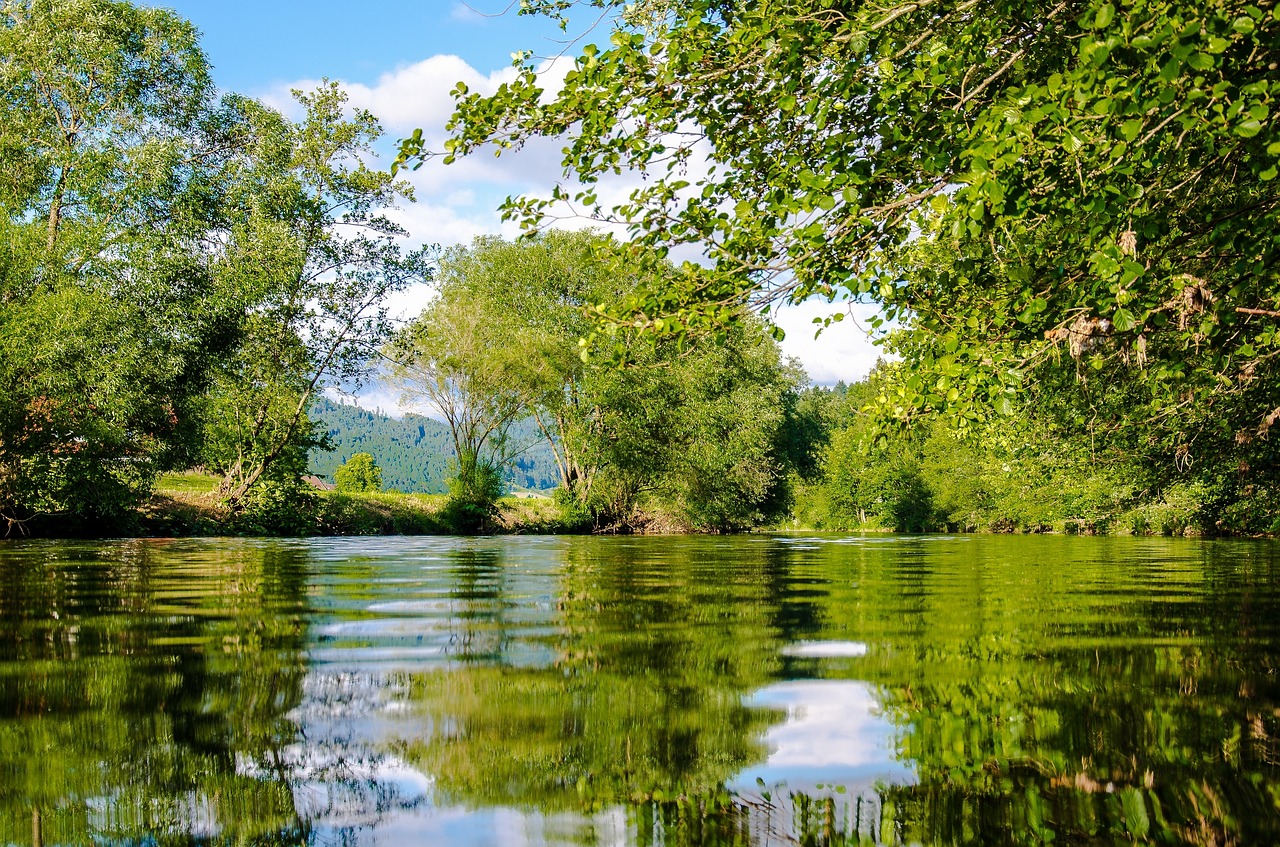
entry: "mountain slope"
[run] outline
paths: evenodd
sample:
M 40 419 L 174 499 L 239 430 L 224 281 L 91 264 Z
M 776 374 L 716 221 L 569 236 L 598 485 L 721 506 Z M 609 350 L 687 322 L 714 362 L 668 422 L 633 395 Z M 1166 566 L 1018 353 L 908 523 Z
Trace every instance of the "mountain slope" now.
M 309 463 L 310 472 L 330 482 L 336 469 L 355 453 L 368 452 L 381 469 L 384 489 L 407 492 L 442 493 L 447 490 L 446 482 L 454 452 L 448 426 L 432 418 L 414 414 L 395 418 L 355 406 L 337 403 L 321 397 L 310 409 L 311 418 L 321 423 L 333 446 L 331 451 L 312 450 Z M 512 428 L 514 443 L 530 445 L 506 476 L 509 485 L 521 488 L 546 489 L 555 487 L 557 475 L 552 454 L 533 425 L 527 421 Z

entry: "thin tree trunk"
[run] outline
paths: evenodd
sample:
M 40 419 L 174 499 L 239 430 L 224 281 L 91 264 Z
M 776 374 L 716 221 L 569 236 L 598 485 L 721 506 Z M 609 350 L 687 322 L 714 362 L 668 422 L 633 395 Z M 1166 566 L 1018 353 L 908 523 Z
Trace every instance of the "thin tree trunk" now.
M 60 172 L 52 195 L 47 226 L 47 246 L 51 251 L 56 244 L 59 228 L 67 175 L 71 168 L 65 166 Z
M 288 445 L 298 422 L 302 417 L 308 401 L 313 393 L 315 380 L 311 386 L 303 392 L 282 436 L 276 437 L 274 446 L 257 462 L 251 468 L 226 494 L 226 499 L 233 508 L 243 499 L 250 489 L 262 476 L 268 468 L 283 452 Z M 243 461 L 238 459 L 236 464 L 224 479 L 224 485 L 243 470 Z
M 568 492 L 571 487 L 570 471 L 568 465 L 568 459 L 567 455 L 562 458 L 561 453 L 556 444 L 554 437 L 542 420 L 542 416 L 535 410 L 533 416 L 539 428 L 550 445 L 557 467 L 562 487 Z

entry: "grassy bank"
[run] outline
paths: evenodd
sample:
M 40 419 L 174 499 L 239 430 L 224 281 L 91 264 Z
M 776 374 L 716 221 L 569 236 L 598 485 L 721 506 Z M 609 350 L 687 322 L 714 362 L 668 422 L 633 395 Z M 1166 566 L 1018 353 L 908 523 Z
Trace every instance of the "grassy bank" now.
M 445 495 L 388 492 L 349 494 L 327 491 L 308 492 L 306 497 L 273 503 L 268 499 L 250 511 L 234 515 L 221 505 L 215 477 L 196 473 L 166 474 L 159 479 L 154 493 L 138 510 L 138 534 L 155 537 L 178 536 L 236 536 L 285 535 L 296 536 L 401 535 L 457 534 L 458 530 L 450 521 Z M 489 531 L 509 534 L 570 532 L 574 530 L 561 508 L 548 497 L 503 497 Z
M 152 495 L 134 512 L 132 519 L 118 525 L 63 528 L 55 521 L 29 528 L 27 533 L 39 536 L 139 536 L 144 537 L 450 535 L 474 534 L 448 507 L 447 495 L 388 492 L 355 494 L 307 489 L 274 496 L 270 488 L 247 509 L 235 514 L 224 507 L 217 492 L 217 477 L 190 472 L 161 476 Z M 1176 491 L 1161 498 L 1128 503 L 1084 513 L 1083 517 L 1064 518 L 1043 501 L 1028 502 L 1023 510 L 1004 509 L 970 513 L 962 523 L 945 521 L 910 527 L 908 531 L 1163 536 L 1276 535 L 1237 527 L 1258 524 L 1259 519 L 1226 509 L 1214 523 L 1206 520 L 1195 492 Z M 525 495 L 502 497 L 492 518 L 479 530 L 486 534 L 566 534 L 592 532 L 590 519 L 567 510 L 550 497 Z M 826 519 L 831 509 L 815 501 L 818 490 L 801 489 L 791 518 L 764 528 L 789 532 L 896 532 L 894 526 L 869 513 L 865 520 L 834 526 Z M 669 534 L 698 531 L 659 508 L 638 509 L 628 524 L 614 529 L 621 532 Z

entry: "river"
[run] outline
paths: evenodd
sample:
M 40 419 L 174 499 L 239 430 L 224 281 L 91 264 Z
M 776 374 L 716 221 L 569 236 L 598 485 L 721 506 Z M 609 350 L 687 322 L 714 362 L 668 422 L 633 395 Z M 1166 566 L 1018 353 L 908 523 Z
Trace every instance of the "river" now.
M 1280 844 L 1280 549 L 1274 542 L 1074 537 L 753 535 L 737 537 L 565 537 L 0 542 L 0 844 L 728 845 L 733 844 Z

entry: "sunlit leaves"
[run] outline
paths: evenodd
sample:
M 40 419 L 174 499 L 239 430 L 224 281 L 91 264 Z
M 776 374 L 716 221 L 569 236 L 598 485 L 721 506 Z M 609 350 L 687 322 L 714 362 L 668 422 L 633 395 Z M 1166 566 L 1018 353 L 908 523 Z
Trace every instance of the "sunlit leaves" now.
M 543 97 L 531 69 L 516 87 L 459 102 L 450 155 L 540 135 L 566 136 L 566 176 L 591 184 L 624 167 L 643 171 L 650 177 L 616 213 L 648 245 L 698 244 L 708 251 L 713 266 L 688 270 L 685 283 L 603 311 L 606 321 L 660 332 L 710 331 L 735 305 L 852 292 L 908 314 L 910 328 L 926 335 L 963 326 L 961 360 L 978 397 L 1002 396 L 982 388 L 1009 366 L 1053 360 L 1075 320 L 1106 321 L 1114 337 L 1094 353 L 1100 363 L 1142 363 L 1194 351 L 1195 366 L 1182 370 L 1183 391 L 1222 393 L 1236 361 L 1230 346 L 1269 329 L 1263 313 L 1277 310 L 1275 243 L 1256 234 L 1277 228 L 1275 124 L 1270 81 L 1276 56 L 1277 18 L 1256 5 L 1083 3 L 1075 7 L 952 3 L 826 14 L 785 0 L 746 7 L 687 0 L 663 5 L 665 15 L 642 26 L 620 19 L 610 46 L 579 57 L 579 73 L 553 98 Z M 1204 314 L 1179 315 L 1170 281 L 1187 274 L 1204 281 L 1216 298 Z M 959 396 L 925 392 L 897 398 L 902 415 L 949 409 L 961 421 L 976 412 Z M 533 229 L 546 223 L 556 205 L 520 198 L 505 209 Z M 908 246 L 921 233 L 966 263 L 929 267 L 938 258 Z M 665 168 L 673 147 L 689 162 L 706 155 L 715 168 L 690 175 Z M 1239 407 L 1241 416 L 1258 415 L 1275 398 L 1256 396 Z M 1247 243 L 1253 260 L 1235 261 Z M 693 135 L 672 138 L 677 126 Z

